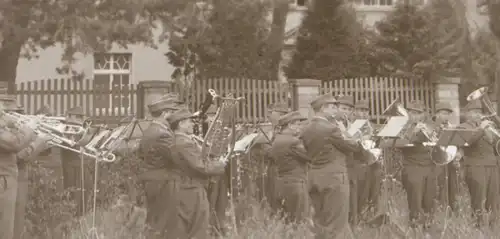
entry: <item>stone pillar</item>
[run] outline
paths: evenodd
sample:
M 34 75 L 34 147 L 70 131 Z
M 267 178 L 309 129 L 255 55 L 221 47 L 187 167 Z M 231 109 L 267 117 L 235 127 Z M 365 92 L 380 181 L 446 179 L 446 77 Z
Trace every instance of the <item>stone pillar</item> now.
M 295 79 L 290 81 L 292 88 L 293 110 L 297 110 L 301 112 L 301 114 L 310 118 L 313 116 L 313 112 L 310 106 L 311 101 L 313 101 L 316 97 L 320 95 L 321 80 L 312 79 Z
M 448 102 L 454 110 L 453 114 L 450 120 L 453 125 L 458 125 L 460 122 L 460 108 L 459 91 L 460 77 L 453 77 L 439 76 L 435 81 L 435 103 L 444 102 Z
M 137 118 L 149 118 L 150 116 L 149 109 L 148 111 L 147 105 L 156 100 L 167 93 L 172 91 L 174 89 L 173 82 L 165 81 L 143 81 L 138 84 L 137 105 Z

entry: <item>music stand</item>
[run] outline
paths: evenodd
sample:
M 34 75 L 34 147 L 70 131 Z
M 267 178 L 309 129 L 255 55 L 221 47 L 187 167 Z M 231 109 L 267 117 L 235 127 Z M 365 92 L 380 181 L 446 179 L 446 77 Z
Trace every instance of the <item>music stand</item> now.
M 406 127 L 409 121 L 409 118 L 405 116 L 394 116 L 389 119 L 389 120 L 385 126 L 379 131 L 377 135 L 378 137 L 382 137 L 397 138 L 400 134 Z
M 472 144 L 481 138 L 484 134 L 482 130 L 478 129 L 443 129 L 438 141 L 436 144 L 442 146 L 446 146 L 451 145 L 459 147 L 468 146 Z

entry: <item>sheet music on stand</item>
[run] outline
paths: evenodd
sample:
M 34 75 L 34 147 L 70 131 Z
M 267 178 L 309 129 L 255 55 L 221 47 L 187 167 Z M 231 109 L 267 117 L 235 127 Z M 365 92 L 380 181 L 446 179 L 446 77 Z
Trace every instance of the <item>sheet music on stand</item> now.
M 438 141 L 436 144 L 442 146 L 446 146 L 451 145 L 459 147 L 468 146 L 472 144 L 481 138 L 484 134 L 482 130 L 478 129 L 443 129 Z
M 394 116 L 389 119 L 389 120 L 385 126 L 378 132 L 377 136 L 380 137 L 395 138 L 399 137 L 401 133 L 406 127 L 409 121 L 409 118 L 405 116 Z

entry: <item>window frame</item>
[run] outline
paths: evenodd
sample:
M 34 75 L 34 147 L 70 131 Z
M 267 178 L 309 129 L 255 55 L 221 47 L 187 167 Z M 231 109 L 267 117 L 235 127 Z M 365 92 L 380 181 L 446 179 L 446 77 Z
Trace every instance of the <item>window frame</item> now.
M 133 54 L 129 52 L 124 53 L 122 52 L 99 52 L 93 54 L 93 66 L 92 64 L 93 72 L 93 88 L 98 82 L 95 76 L 98 75 L 107 76 L 108 84 L 105 91 L 113 91 L 113 83 L 115 76 L 120 75 L 128 75 L 128 87 L 132 82 L 132 75 Z M 96 69 L 95 61 L 98 54 L 106 56 L 110 56 L 110 69 Z M 95 113 L 99 114 L 107 109 L 115 112 L 115 108 L 120 108 L 119 105 L 114 106 L 113 101 L 113 94 L 109 94 L 108 99 L 107 107 L 97 107 L 94 101 L 94 108 L 99 110 Z M 114 64 L 118 56 L 121 56 L 124 55 L 127 57 L 128 65 L 128 69 L 115 69 Z M 132 106 L 131 97 L 125 94 L 120 94 L 120 99 L 123 108 L 123 103 L 126 98 L 128 98 L 128 107 Z M 120 79 L 120 87 L 123 87 L 122 79 Z M 93 99 L 95 101 L 96 95 L 93 96 Z M 114 113 L 120 115 L 121 112 Z M 120 89 L 122 92 L 123 88 Z M 122 109 L 117 109 L 121 111 Z

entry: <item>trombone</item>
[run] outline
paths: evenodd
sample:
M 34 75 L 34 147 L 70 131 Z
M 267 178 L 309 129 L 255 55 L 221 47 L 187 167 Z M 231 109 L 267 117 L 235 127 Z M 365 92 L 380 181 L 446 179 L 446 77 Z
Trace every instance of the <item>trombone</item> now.
M 19 124 L 25 124 L 34 120 L 37 126 L 34 130 L 37 135 L 48 135 L 50 138 L 49 145 L 54 146 L 82 154 L 85 156 L 98 160 L 110 162 L 114 161 L 116 158 L 114 154 L 108 150 L 106 151 L 90 150 L 93 149 L 86 146 L 92 143 L 96 144 L 96 140 L 100 140 L 108 134 L 101 134 L 99 138 L 95 140 L 96 132 L 89 129 L 91 128 L 78 125 L 62 123 L 67 118 L 63 117 L 53 117 L 38 115 L 25 115 L 14 112 L 2 112 L 12 118 Z M 80 149 L 74 148 L 74 147 L 79 145 Z

